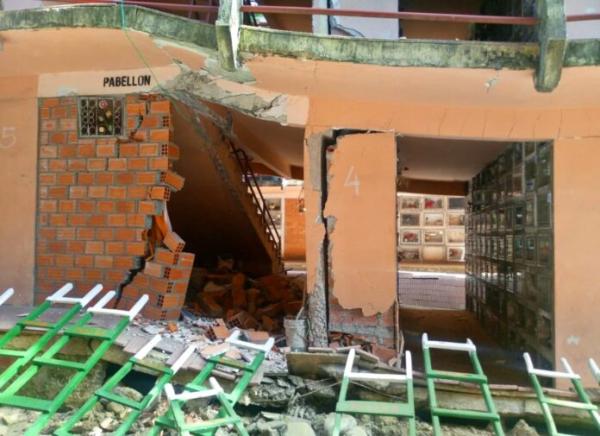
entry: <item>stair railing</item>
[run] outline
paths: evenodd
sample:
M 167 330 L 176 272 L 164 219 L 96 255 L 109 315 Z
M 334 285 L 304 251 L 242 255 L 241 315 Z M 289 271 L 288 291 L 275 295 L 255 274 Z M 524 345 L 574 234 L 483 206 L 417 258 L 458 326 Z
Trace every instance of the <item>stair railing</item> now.
M 244 183 L 248 186 L 250 194 L 257 209 L 258 215 L 260 216 L 270 240 L 274 243 L 278 258 L 281 261 L 281 238 L 274 220 L 271 215 L 267 204 L 261 190 L 256 176 L 250 164 L 250 159 L 245 151 L 235 146 L 231 141 L 226 141 L 229 143 L 230 149 L 242 173 Z

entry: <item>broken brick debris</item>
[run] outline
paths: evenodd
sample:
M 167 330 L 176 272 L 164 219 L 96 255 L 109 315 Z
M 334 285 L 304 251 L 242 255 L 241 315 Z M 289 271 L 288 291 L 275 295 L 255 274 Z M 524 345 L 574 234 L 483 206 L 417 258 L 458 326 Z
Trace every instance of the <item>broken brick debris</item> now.
M 223 318 L 228 328 L 238 327 L 242 329 L 263 330 L 269 333 L 281 332 L 283 327 L 283 318 L 287 316 L 296 316 L 302 308 L 305 285 L 302 279 L 289 277 L 277 274 L 261 277 L 255 280 L 248 277 L 242 273 L 231 271 L 222 267 L 219 274 L 200 268 L 195 268 L 192 273 L 188 295 L 188 308 L 198 314 L 209 317 L 218 318 Z M 164 276 L 164 271 L 157 269 L 156 274 Z M 151 266 L 153 273 L 156 266 Z

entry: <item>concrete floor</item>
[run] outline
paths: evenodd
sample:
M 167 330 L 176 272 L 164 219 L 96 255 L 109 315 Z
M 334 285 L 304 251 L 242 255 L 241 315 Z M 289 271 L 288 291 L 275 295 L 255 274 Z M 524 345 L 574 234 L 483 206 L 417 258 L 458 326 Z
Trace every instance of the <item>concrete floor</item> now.
M 412 352 L 415 370 L 423 371 L 423 364 L 421 344 L 422 333 L 427 332 L 430 340 L 442 340 L 462 342 L 469 338 L 474 342 L 478 350 L 478 355 L 482 366 L 491 383 L 504 384 L 517 384 L 528 387 L 529 383 L 525 370 L 521 367 L 522 357 L 520 353 L 509 352 L 491 338 L 484 330 L 472 314 L 466 311 L 400 308 L 400 320 L 405 339 L 405 348 Z M 466 353 L 443 351 L 436 350 L 432 354 L 433 368 L 438 369 L 465 372 L 472 372 L 471 364 Z

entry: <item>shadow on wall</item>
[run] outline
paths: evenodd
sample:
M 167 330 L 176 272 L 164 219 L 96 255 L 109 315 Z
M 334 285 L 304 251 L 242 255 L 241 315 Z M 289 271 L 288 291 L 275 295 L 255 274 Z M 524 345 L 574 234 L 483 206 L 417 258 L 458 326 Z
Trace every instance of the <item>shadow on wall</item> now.
M 187 179 L 183 190 L 174 195 L 169 205 L 169 211 L 173 227 L 187 243 L 186 249 L 196 254 L 196 264 L 209 267 L 214 267 L 219 257 L 233 257 L 240 271 L 257 276 L 271 273 L 271 259 L 262 244 L 250 218 L 240 203 L 239 197 L 245 195 L 240 175 L 239 180 L 231 180 L 227 174 L 227 165 L 217 165 L 206 147 L 222 148 L 228 146 L 212 132 L 216 132 L 214 125 L 210 132 L 193 119 L 193 115 L 189 108 L 181 104 L 177 104 L 173 112 L 175 132 L 175 141 L 180 148 L 181 158 L 176 165 L 176 171 Z M 210 135 L 208 144 L 206 135 Z

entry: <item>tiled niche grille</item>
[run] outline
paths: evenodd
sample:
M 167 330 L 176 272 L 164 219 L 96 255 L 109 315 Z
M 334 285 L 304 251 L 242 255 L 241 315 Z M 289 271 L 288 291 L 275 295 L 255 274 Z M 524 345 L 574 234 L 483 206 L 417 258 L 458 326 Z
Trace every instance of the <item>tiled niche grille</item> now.
M 537 356 L 537 366 L 551 366 L 553 359 L 553 291 L 552 154 L 552 143 L 515 143 L 473 179 L 470 186 L 469 208 L 467 218 L 466 259 L 467 285 L 467 305 L 477 316 L 486 329 L 506 346 L 518 350 L 527 350 Z
M 80 137 L 117 136 L 122 135 L 123 129 L 123 99 L 116 97 L 84 97 L 79 99 L 78 103 L 79 109 L 79 123 L 78 128 Z

